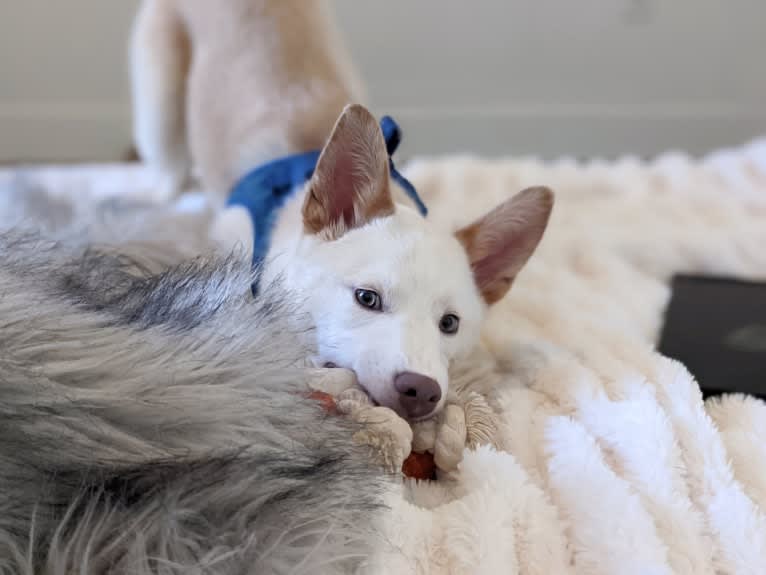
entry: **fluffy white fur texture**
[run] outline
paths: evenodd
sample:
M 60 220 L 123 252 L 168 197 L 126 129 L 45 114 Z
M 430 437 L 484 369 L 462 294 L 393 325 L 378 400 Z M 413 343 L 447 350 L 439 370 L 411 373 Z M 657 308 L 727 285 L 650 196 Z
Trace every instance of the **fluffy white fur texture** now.
M 557 191 L 557 203 L 545 239 L 507 298 L 493 309 L 485 336 L 488 355 L 456 369 L 455 379 L 485 389 L 502 410 L 504 452 L 483 448 L 468 454 L 450 482 L 406 485 L 392 497 L 386 536 L 397 549 L 380 553 L 371 573 L 671 574 L 762 573 L 766 570 L 766 404 L 740 395 L 704 402 L 693 378 L 683 366 L 653 352 L 669 293 L 668 280 L 674 272 L 709 272 L 766 280 L 766 140 L 697 160 L 669 153 L 648 164 L 629 157 L 614 163 L 561 161 L 547 165 L 534 159 L 490 162 L 466 158 L 417 161 L 407 171 L 430 207 L 430 219 L 456 229 L 525 186 L 543 183 Z M 89 171 L 65 174 L 54 169 L 23 174 L 27 182 L 63 190 L 72 178 L 91 179 L 93 190 L 106 189 L 118 180 Z M 132 167 L 112 172 L 126 189 L 145 175 Z M 0 187 L 20 174 L 0 173 Z

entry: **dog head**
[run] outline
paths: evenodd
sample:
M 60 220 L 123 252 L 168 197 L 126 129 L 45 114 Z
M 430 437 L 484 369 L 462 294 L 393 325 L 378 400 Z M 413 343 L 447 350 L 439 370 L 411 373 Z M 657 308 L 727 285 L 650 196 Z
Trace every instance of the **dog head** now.
M 388 406 L 409 419 L 421 419 L 434 413 L 443 405 L 448 386 L 448 370 L 451 360 L 472 350 L 477 343 L 486 308 L 503 297 L 543 236 L 554 199 L 546 188 L 530 188 L 513 197 L 471 225 L 453 234 L 437 229 L 412 209 L 394 204 L 389 181 L 389 162 L 384 140 L 376 120 L 363 106 L 347 106 L 322 152 L 302 207 L 303 234 L 287 271 L 290 287 L 298 289 L 317 329 L 319 362 L 355 370 L 360 384 L 378 404 Z

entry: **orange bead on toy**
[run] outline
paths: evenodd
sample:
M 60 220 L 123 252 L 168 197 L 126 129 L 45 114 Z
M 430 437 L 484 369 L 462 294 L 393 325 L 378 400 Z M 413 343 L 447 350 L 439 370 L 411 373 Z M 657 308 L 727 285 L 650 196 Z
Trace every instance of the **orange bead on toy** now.
M 333 414 L 337 414 L 337 407 L 334 398 L 330 394 L 317 390 L 315 390 L 308 393 L 308 398 L 318 401 L 327 412 Z
M 418 453 L 412 452 L 405 460 L 402 467 L 402 473 L 407 477 L 419 480 L 436 480 L 436 467 L 433 454 L 428 452 L 422 453 Z

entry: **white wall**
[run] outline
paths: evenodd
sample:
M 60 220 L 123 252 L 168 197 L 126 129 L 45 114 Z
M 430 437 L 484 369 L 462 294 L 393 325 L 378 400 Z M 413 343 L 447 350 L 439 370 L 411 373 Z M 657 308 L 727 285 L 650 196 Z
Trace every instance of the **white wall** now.
M 126 60 L 126 45 L 131 18 L 137 4 L 136 0 L 0 0 L 0 161 L 45 159 L 66 160 L 90 158 L 109 159 L 121 157 L 130 147 Z
M 364 1 L 340 0 L 340 16 L 379 109 L 396 114 L 409 129 L 406 142 L 419 151 L 444 152 L 464 149 L 486 153 L 607 154 L 626 152 L 649 154 L 674 145 L 697 153 L 718 145 L 734 144 L 766 132 L 766 3 L 762 0 L 474 0 Z
M 376 112 L 393 114 L 406 127 L 405 154 L 471 151 L 487 154 L 528 153 L 614 156 L 625 151 L 646 155 L 674 146 L 698 153 L 717 146 L 735 144 L 766 132 L 766 76 L 762 60 L 766 50 L 766 3 L 761 0 L 475 0 L 336 0 L 340 22 L 368 86 Z M 0 0 L 0 159 L 114 159 L 123 154 L 130 144 L 124 46 L 136 0 Z

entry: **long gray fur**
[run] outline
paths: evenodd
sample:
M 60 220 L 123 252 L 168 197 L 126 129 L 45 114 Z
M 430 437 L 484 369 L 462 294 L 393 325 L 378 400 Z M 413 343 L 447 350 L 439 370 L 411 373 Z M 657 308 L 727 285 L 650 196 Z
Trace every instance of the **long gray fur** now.
M 289 297 L 271 285 L 256 303 L 249 296 L 250 271 L 236 259 L 195 261 L 158 272 L 147 263 L 105 252 L 71 252 L 33 235 L 0 234 L 0 573 L 48 574 L 157 573 L 348 573 L 360 567 L 377 541 L 373 531 L 389 481 L 351 441 L 352 425 L 328 414 L 302 396 L 308 372 L 301 367 L 307 350 L 291 316 Z

